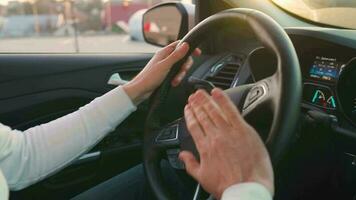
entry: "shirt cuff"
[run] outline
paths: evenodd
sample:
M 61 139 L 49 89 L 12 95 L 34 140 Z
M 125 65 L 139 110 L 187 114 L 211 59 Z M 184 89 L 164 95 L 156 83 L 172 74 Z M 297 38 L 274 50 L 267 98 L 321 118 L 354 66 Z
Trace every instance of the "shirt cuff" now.
M 129 110 L 135 111 L 137 107 L 136 106 L 123 88 L 124 87 L 120 86 L 116 88 L 112 90 L 112 91 L 116 97 L 117 98 L 121 101 L 123 102 L 123 104 L 127 105 Z
M 225 190 L 223 194 L 221 199 L 224 200 L 234 200 L 238 199 L 245 200 L 272 200 L 272 196 L 266 187 L 258 183 L 251 182 L 249 183 L 244 183 L 238 184 L 231 186 Z

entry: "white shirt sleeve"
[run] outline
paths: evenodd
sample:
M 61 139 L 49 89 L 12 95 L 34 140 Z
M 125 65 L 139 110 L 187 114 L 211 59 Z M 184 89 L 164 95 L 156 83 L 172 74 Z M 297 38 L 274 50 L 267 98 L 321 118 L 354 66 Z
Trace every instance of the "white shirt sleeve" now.
M 251 183 L 244 183 L 238 184 L 231 186 L 225 190 L 222 196 L 221 200 L 272 200 L 272 196 L 270 192 L 267 189 L 267 188 L 262 185 L 258 183 L 249 182 Z
M 4 175 L 11 190 L 19 190 L 39 181 L 63 168 L 84 153 L 89 150 L 102 139 L 105 135 L 111 131 L 131 113 L 136 110 L 135 106 L 122 88 L 118 87 L 104 95 L 92 101 L 92 102 L 75 112 L 48 123 L 31 128 L 23 132 L 12 130 L 10 128 L 0 124 L 0 168 Z

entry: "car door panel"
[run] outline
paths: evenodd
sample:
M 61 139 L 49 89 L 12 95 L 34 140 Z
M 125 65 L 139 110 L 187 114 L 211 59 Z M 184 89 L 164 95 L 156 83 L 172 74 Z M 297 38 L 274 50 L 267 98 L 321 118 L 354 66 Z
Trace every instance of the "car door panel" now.
M 106 83 L 112 74 L 118 72 L 130 77 L 134 76 L 145 64 L 150 57 L 149 54 L 136 57 L 134 56 L 91 56 L 87 55 L 83 56 L 63 55 L 30 55 L 16 56 L 12 55 L 8 57 L 4 56 L 0 56 L 0 92 L 0 103 L 7 106 L 0 106 L 0 119 L 2 123 L 13 126 L 17 126 L 17 123 L 24 123 L 24 121 L 18 121 L 18 119 L 26 118 L 26 113 L 36 111 L 36 106 L 44 109 L 51 114 L 62 108 L 68 109 L 65 104 L 74 105 L 74 108 L 78 108 L 77 105 L 81 105 L 106 92 L 113 88 Z M 8 120 L 11 115 L 19 115 L 24 116 L 13 120 Z M 56 105 L 56 101 L 60 101 L 60 105 Z M 22 110 L 26 112 L 18 112 Z M 29 114 L 32 120 L 32 115 Z
M 130 80 L 142 69 L 152 56 L 152 54 L 130 55 L 101 55 L 96 54 L 76 55 L 57 54 L 7 55 L 0 55 L 0 103 L 0 122 L 19 130 L 23 130 L 52 120 L 72 112 L 96 98 L 116 87 L 107 83 L 112 74 L 119 73 L 124 80 Z M 148 106 L 144 103 L 136 112 L 127 119 L 88 153 L 84 155 L 67 168 L 43 181 L 19 192 L 13 193 L 11 199 L 66 199 L 125 170 L 141 161 L 141 145 L 140 136 L 143 127 L 136 125 L 143 122 Z

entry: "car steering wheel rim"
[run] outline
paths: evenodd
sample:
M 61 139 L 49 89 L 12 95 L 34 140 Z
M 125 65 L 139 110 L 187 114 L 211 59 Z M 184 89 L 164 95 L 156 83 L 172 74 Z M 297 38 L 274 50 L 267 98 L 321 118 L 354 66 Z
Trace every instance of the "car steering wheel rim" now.
M 238 27 L 241 23 L 245 24 L 251 28 L 255 34 L 257 39 L 268 49 L 276 54 L 277 62 L 277 70 L 273 75 L 254 84 L 239 86 L 226 91 L 245 117 L 259 115 L 258 110 L 265 107 L 270 108 L 274 114 L 272 125 L 268 136 L 265 143 L 270 154 L 272 162 L 275 165 L 279 162 L 292 139 L 299 115 L 301 96 L 301 73 L 298 58 L 292 42 L 282 27 L 278 24 L 269 16 L 259 11 L 250 9 L 237 8 L 227 10 L 216 14 L 206 19 L 193 28 L 181 41 L 180 43 L 186 42 L 190 44 L 190 49 L 188 55 L 204 40 L 206 34 L 228 24 Z M 147 179 L 154 193 L 158 199 L 174 199 L 170 194 L 163 180 L 160 168 L 160 163 L 163 154 L 169 145 L 178 145 L 171 142 L 157 144 L 157 136 L 161 131 L 160 116 L 161 110 L 171 87 L 170 82 L 179 70 L 185 59 L 181 59 L 172 69 L 162 84 L 153 94 L 151 100 L 151 104 L 145 127 L 144 142 L 144 167 Z M 181 136 L 176 135 L 176 142 L 183 142 Z M 184 121 L 177 125 L 177 135 L 178 133 L 178 126 L 184 126 Z M 258 89 L 257 99 L 253 99 L 256 94 Z

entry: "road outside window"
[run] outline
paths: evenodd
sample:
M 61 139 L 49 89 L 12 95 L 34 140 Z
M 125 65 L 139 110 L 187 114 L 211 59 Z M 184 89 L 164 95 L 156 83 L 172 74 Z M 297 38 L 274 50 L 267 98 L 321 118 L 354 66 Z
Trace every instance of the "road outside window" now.
M 0 0 L 0 53 L 148 53 L 155 52 L 158 48 L 144 42 L 140 27 L 142 22 L 142 16 L 146 9 L 158 3 L 164 2 L 168 0 Z M 191 0 L 182 0 L 182 2 L 191 3 Z

